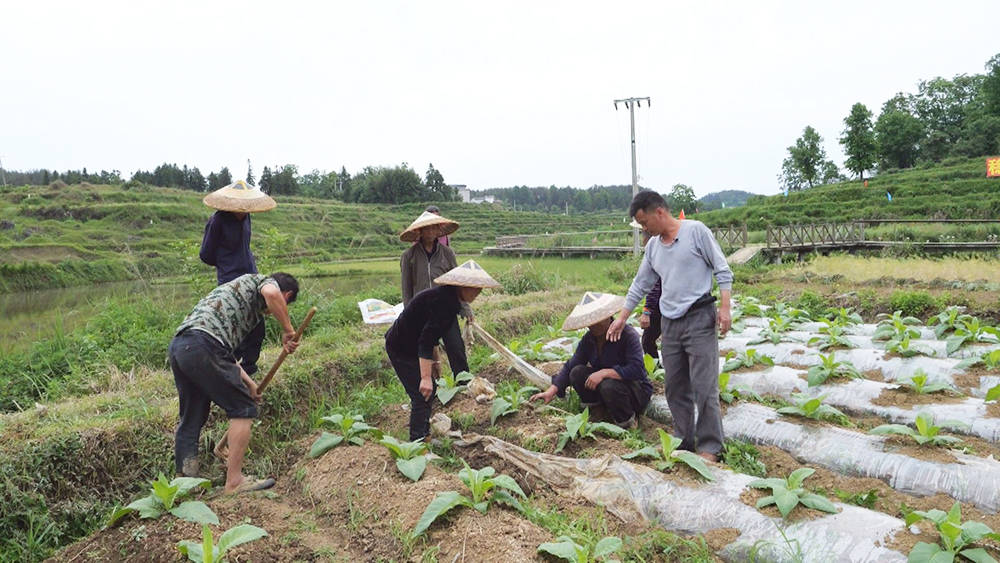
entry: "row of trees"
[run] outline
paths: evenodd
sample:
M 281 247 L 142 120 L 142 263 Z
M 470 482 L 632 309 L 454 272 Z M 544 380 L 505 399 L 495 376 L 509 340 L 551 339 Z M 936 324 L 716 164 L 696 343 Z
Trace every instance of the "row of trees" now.
M 922 162 L 938 162 L 949 157 L 975 157 L 1000 153 L 1000 53 L 985 63 L 986 74 L 958 75 L 950 80 L 941 77 L 919 82 L 917 93 L 898 93 L 884 103 L 877 118 L 873 122 L 874 113 L 862 103 L 853 104 L 838 141 L 845 148 L 845 169 L 862 180 L 866 172 L 896 168 L 909 168 Z M 802 135 L 788 150 L 789 156 L 783 161 L 779 179 L 786 189 L 795 190 L 844 179 L 834 163 L 827 158 L 822 146 L 822 137 L 808 125 Z
M 37 170 L 23 171 L 0 169 L 0 177 L 5 183 L 13 185 L 47 185 L 59 179 L 68 184 L 76 184 L 86 182 L 94 184 L 122 184 L 122 179 L 119 170 L 108 171 L 102 170 L 98 173 L 88 173 L 87 168 L 81 170 L 69 170 L 62 172 L 55 170 L 41 169 Z

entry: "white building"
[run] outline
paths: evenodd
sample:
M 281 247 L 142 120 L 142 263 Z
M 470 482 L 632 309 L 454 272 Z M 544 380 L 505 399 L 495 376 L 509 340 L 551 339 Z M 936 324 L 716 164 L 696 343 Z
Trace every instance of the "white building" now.
M 455 188 L 460 196 L 462 202 L 469 203 L 474 203 L 478 204 L 483 203 L 495 203 L 496 200 L 494 196 L 488 195 L 480 198 L 472 196 L 472 191 L 465 185 L 456 184 L 449 187 Z

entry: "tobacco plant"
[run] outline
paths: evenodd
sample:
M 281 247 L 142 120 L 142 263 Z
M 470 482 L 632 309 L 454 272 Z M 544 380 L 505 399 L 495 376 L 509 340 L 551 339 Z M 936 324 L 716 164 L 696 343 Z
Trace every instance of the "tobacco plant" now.
M 827 318 L 842 327 L 848 327 L 853 325 L 860 324 L 864 322 L 861 316 L 855 312 L 854 313 L 852 308 L 842 308 L 829 308 L 826 315 Z
M 837 507 L 826 498 L 820 495 L 806 491 L 802 486 L 803 481 L 814 473 L 815 469 L 804 467 L 793 471 L 786 479 L 776 478 L 761 479 L 749 483 L 748 487 L 759 488 L 768 488 L 772 489 L 772 494 L 762 498 L 755 504 L 758 509 L 772 504 L 776 505 L 783 518 L 787 518 L 788 514 L 799 504 L 821 511 L 831 513 L 837 513 Z
M 106 526 L 113 526 L 122 518 L 132 513 L 137 513 L 141 519 L 154 519 L 169 513 L 183 520 L 204 524 L 219 524 L 218 517 L 204 502 L 188 500 L 175 506 L 176 502 L 188 496 L 197 488 L 208 490 L 211 485 L 209 480 L 189 477 L 178 477 L 169 482 L 161 472 L 156 480 L 151 481 L 151 495 L 136 500 L 124 507 L 114 508 Z
M 412 533 L 413 538 L 418 536 L 428 529 L 435 520 L 453 508 L 460 506 L 470 507 L 484 514 L 494 502 L 501 502 L 521 510 L 520 502 L 510 494 L 515 493 L 522 498 L 527 497 L 513 478 L 502 474 L 497 475 L 494 469 L 488 466 L 478 470 L 473 470 L 463 461 L 464 468 L 457 474 L 471 494 L 471 499 L 456 491 L 439 492 L 424 511 Z
M 587 437 L 596 439 L 595 431 L 614 437 L 620 437 L 626 433 L 626 430 L 614 424 L 602 422 L 589 422 L 589 408 L 585 408 L 583 412 L 565 417 L 566 430 L 559 435 L 559 439 L 555 451 L 557 453 L 563 449 L 568 442 Z
M 333 448 L 345 442 L 356 445 L 363 445 L 364 441 L 361 435 L 370 432 L 375 433 L 377 437 L 380 433 L 377 428 L 365 423 L 362 415 L 352 415 L 334 414 L 334 415 L 322 417 L 322 421 L 330 423 L 338 427 L 341 433 L 340 435 L 324 431 L 312 444 L 309 454 L 311 458 L 316 458 Z
M 643 358 L 644 364 L 648 378 L 652 381 L 656 381 L 663 382 L 665 378 L 665 371 L 663 367 L 656 368 L 657 361 L 650 354 L 644 354 Z
M 993 327 L 981 325 L 979 319 L 970 316 L 968 319 L 961 320 L 961 326 L 956 327 L 953 334 L 946 339 L 946 350 L 948 355 L 952 354 L 968 342 L 979 342 L 996 343 L 1000 342 L 1000 329 Z
M 819 354 L 821 363 L 810 367 L 807 373 L 807 380 L 810 387 L 818 386 L 825 383 L 832 377 L 837 377 L 851 379 L 861 378 L 862 376 L 854 366 L 849 361 L 836 361 L 833 352 L 827 355 Z
M 794 328 L 797 324 L 794 320 L 782 317 L 777 318 L 771 318 L 768 322 L 768 326 L 761 330 L 758 337 L 747 343 L 753 345 L 768 342 L 776 345 L 782 341 L 784 333 Z
M 796 405 L 784 407 L 777 409 L 778 413 L 805 417 L 810 419 L 831 422 L 842 425 L 850 425 L 850 421 L 844 413 L 833 407 L 822 403 L 823 395 L 811 399 L 808 395 L 800 394 L 793 394 L 792 398 L 796 401 Z
M 465 370 L 457 374 L 443 374 L 437 381 L 436 396 L 443 405 L 447 404 L 457 393 L 466 389 L 465 383 L 473 379 L 473 375 Z
M 953 331 L 960 326 L 962 321 L 973 318 L 971 315 L 963 314 L 964 307 L 956 306 L 952 306 L 935 316 L 930 318 L 926 323 L 929 327 L 933 325 L 936 338 L 941 339 L 944 334 L 950 331 Z
M 390 435 L 384 435 L 379 443 L 388 449 L 394 459 L 399 472 L 413 481 L 418 481 L 425 471 L 427 464 L 427 459 L 424 455 L 427 451 L 427 444 L 421 440 L 409 442 L 403 442 Z
M 915 393 L 920 394 L 927 394 L 944 391 L 951 392 L 957 392 L 951 385 L 944 383 L 928 383 L 929 378 L 922 369 L 918 369 L 910 378 L 897 382 L 901 385 Z
M 532 394 L 539 391 L 536 387 L 530 386 L 520 386 L 514 384 L 501 386 L 497 395 L 492 402 L 490 416 L 491 424 L 495 424 L 497 418 L 518 412 L 521 405 L 526 403 Z
M 724 371 L 720 373 L 718 383 L 720 400 L 724 401 L 725 403 L 730 404 L 736 400 L 747 398 L 760 401 L 761 397 L 743 385 L 728 386 L 732 375 L 728 372 Z
M 773 359 L 769 356 L 762 354 L 751 348 L 739 353 L 732 351 L 727 353 L 725 362 L 722 369 L 724 371 L 732 371 L 743 368 L 751 368 L 758 364 L 761 364 L 770 367 L 774 365 Z
M 187 556 L 189 560 L 198 563 L 214 563 L 222 561 L 226 551 L 236 546 L 268 536 L 266 531 L 261 528 L 247 524 L 242 524 L 229 529 L 220 536 L 218 544 L 214 544 L 212 532 L 207 525 L 203 525 L 201 543 L 188 540 L 181 541 L 176 546 L 180 553 Z
M 571 563 L 590 563 L 602 560 L 608 563 L 618 563 L 618 560 L 607 558 L 612 554 L 620 550 L 623 544 L 622 539 L 615 537 L 606 537 L 597 542 L 592 548 L 579 545 L 568 536 L 563 535 L 558 537 L 555 542 L 544 543 L 539 545 L 537 551 L 547 553 Z
M 925 519 L 934 523 L 939 535 L 939 544 L 923 542 L 918 543 L 911 549 L 907 560 L 912 563 L 933 563 L 954 561 L 957 557 L 977 563 L 997 562 L 983 547 L 972 547 L 985 538 L 994 542 L 1000 541 L 1000 534 L 995 533 L 988 525 L 975 521 L 961 522 L 961 504 L 956 502 L 947 513 L 937 509 L 926 511 L 913 511 L 906 514 L 904 523 L 908 526 Z
M 820 336 L 813 337 L 806 343 L 810 346 L 814 346 L 819 350 L 823 350 L 830 347 L 836 347 L 853 348 L 855 344 L 846 337 L 847 333 L 845 327 L 838 324 L 834 321 L 823 319 L 824 326 L 819 327 Z
M 896 353 L 905 358 L 913 357 L 917 355 L 934 356 L 935 354 L 934 350 L 922 344 L 911 342 L 911 335 L 907 333 L 898 338 L 894 337 L 886 343 L 886 351 Z
M 901 339 L 905 336 L 912 338 L 919 338 L 920 332 L 912 326 L 920 324 L 920 320 L 914 317 L 907 316 L 903 316 L 901 311 L 897 310 L 891 315 L 879 315 L 881 318 L 872 337 L 873 340 L 884 340 Z
M 881 425 L 870 430 L 870 433 L 878 435 L 893 434 L 909 436 L 920 446 L 928 445 L 939 446 L 956 444 L 962 442 L 959 438 L 939 434 L 944 427 L 954 428 L 968 426 L 961 422 L 950 420 L 942 421 L 939 426 L 935 424 L 934 416 L 924 410 L 917 415 L 915 423 L 916 429 L 900 424 L 891 424 Z
M 677 449 L 683 441 L 658 428 L 660 443 L 659 447 L 653 446 L 644 447 L 636 451 L 620 456 L 624 459 L 633 459 L 639 457 L 650 457 L 655 459 L 654 465 L 658 471 L 667 471 L 672 469 L 678 461 L 685 464 L 708 481 L 713 481 L 714 477 L 702 458 L 693 452 Z
M 996 349 L 985 353 L 978 357 L 967 358 L 958 363 L 956 367 L 959 369 L 966 369 L 978 365 L 983 365 L 987 370 L 994 371 L 1000 371 L 1000 349 Z

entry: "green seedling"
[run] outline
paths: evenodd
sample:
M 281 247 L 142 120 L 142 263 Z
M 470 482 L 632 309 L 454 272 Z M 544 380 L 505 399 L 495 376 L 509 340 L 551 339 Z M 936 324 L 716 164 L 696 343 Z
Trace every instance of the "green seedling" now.
M 956 444 L 962 442 L 959 438 L 939 434 L 944 427 L 955 428 L 963 428 L 968 426 L 961 422 L 950 420 L 942 421 L 939 426 L 935 424 L 934 416 L 925 411 L 918 414 L 915 421 L 916 429 L 900 424 L 888 424 L 878 426 L 870 430 L 871 434 L 881 435 L 892 434 L 909 436 L 920 446 L 928 445 L 939 446 Z
M 948 331 L 953 331 L 961 325 L 962 321 L 972 319 L 972 315 L 963 314 L 964 307 L 952 306 L 935 316 L 928 319 L 927 324 L 929 327 L 933 325 L 936 338 L 941 339 Z
M 745 327 L 743 320 L 745 314 L 743 309 L 738 307 L 731 310 L 731 325 L 730 330 L 735 333 L 742 333 Z
M 955 328 L 954 333 L 946 339 L 946 350 L 948 355 L 952 354 L 968 342 L 980 342 L 995 343 L 1000 342 L 1000 329 L 993 327 L 981 325 L 979 319 L 972 317 L 968 317 L 970 318 L 961 320 L 961 326 Z
M 906 316 L 902 316 L 902 312 L 897 310 L 891 316 L 881 315 L 882 319 L 878 322 L 876 329 L 872 337 L 873 340 L 886 340 L 901 339 L 905 336 L 912 338 L 919 338 L 919 330 L 913 328 L 913 325 L 920 325 L 920 320 L 914 317 Z
M 542 338 L 527 342 L 516 340 L 512 340 L 507 347 L 515 354 L 530 362 L 564 361 L 569 359 L 569 354 L 561 349 L 542 350 L 549 340 Z
M 494 469 L 488 466 L 478 470 L 471 469 L 463 460 L 464 468 L 457 474 L 471 494 L 471 499 L 456 491 L 439 492 L 424 511 L 412 533 L 413 538 L 418 536 L 428 529 L 435 520 L 456 506 L 467 506 L 485 515 L 490 505 L 496 502 L 501 502 L 522 510 L 521 504 L 511 493 L 515 493 L 522 498 L 527 497 L 513 478 L 502 474 L 497 475 Z
M 958 363 L 956 367 L 963 370 L 977 365 L 983 365 L 987 370 L 994 371 L 1000 371 L 1000 349 L 996 349 L 985 353 L 978 357 L 967 358 Z
M 427 449 L 426 443 L 420 440 L 409 442 L 403 442 L 389 435 L 384 435 L 378 443 L 388 449 L 395 460 L 396 466 L 400 473 L 413 481 L 418 481 L 425 471 L 427 464 L 427 460 L 425 456 Z
M 744 297 L 734 298 L 735 303 L 737 304 L 739 309 L 743 311 L 744 315 L 748 317 L 760 317 L 764 315 L 764 311 L 761 306 L 759 299 L 751 296 L 746 296 Z
M 776 505 L 783 518 L 787 518 L 788 514 L 799 504 L 814 509 L 830 513 L 837 513 L 837 507 L 826 498 L 820 495 L 806 491 L 802 486 L 803 481 L 816 471 L 811 468 L 799 468 L 791 473 L 787 479 L 775 478 L 762 479 L 751 482 L 747 485 L 754 488 L 768 488 L 772 489 L 772 494 L 760 499 L 755 506 L 761 508 L 772 504 Z
M 870 489 L 865 492 L 852 493 L 838 489 L 834 489 L 834 494 L 843 502 L 860 506 L 873 510 L 878 500 L 878 493 L 877 489 Z
M 758 364 L 761 364 L 770 367 L 774 365 L 773 359 L 769 356 L 762 354 L 751 348 L 739 353 L 732 351 L 727 353 L 725 362 L 722 369 L 724 371 L 732 371 L 743 368 L 751 368 Z
M 1000 534 L 994 533 L 990 527 L 980 522 L 975 521 L 961 522 L 961 505 L 957 501 L 947 513 L 937 509 L 926 511 L 913 511 L 906 514 L 904 523 L 908 526 L 925 519 L 934 523 L 939 535 L 939 544 L 920 542 L 913 547 L 908 556 L 908 561 L 912 563 L 933 563 L 954 561 L 958 557 L 976 563 L 997 562 L 983 547 L 972 547 L 975 543 L 985 539 L 1000 541 Z
M 740 385 L 729 386 L 731 375 L 728 371 L 722 371 L 719 376 L 719 396 L 721 400 L 728 404 L 730 404 L 736 400 L 747 398 L 759 401 L 761 400 L 760 396 L 744 386 Z
M 1000 384 L 992 387 L 987 391 L 985 397 L 985 401 L 991 402 L 1000 399 Z
M 917 355 L 934 356 L 935 354 L 934 350 L 924 345 L 916 343 L 911 343 L 911 334 L 905 334 L 898 338 L 893 338 L 886 343 L 886 351 L 896 353 L 905 358 L 913 357 Z
M 928 383 L 929 378 L 922 369 L 918 369 L 915 374 L 906 380 L 899 381 L 900 385 L 917 394 L 928 394 L 945 391 L 957 394 L 957 390 L 950 385 L 945 383 Z
M 757 338 L 756 338 L 747 343 L 753 345 L 768 342 L 773 344 L 777 344 L 781 342 L 783 338 L 783 334 L 798 325 L 795 321 L 782 317 L 778 318 L 773 318 L 768 321 L 768 326 L 761 330 Z
M 322 421 L 327 422 L 339 427 L 340 435 L 324 431 L 311 446 L 309 454 L 311 458 L 316 458 L 333 448 L 343 443 L 348 443 L 356 445 L 363 445 L 364 441 L 361 435 L 372 431 L 376 436 L 380 433 L 376 427 L 371 426 L 364 422 L 362 415 L 352 415 L 334 414 L 334 415 L 322 417 Z
M 436 396 L 443 405 L 447 404 L 457 393 L 466 389 L 465 383 L 473 379 L 473 375 L 465 370 L 457 374 L 442 374 L 442 377 L 437 379 L 437 385 Z
M 656 360 L 650 354 L 644 354 L 643 359 L 647 375 L 650 380 L 655 381 L 663 382 L 665 378 L 665 371 L 663 367 L 657 368 L 656 365 Z
M 556 538 L 555 542 L 542 543 L 538 547 L 538 553 L 547 553 L 566 561 L 573 563 L 590 563 L 602 560 L 608 563 L 618 563 L 618 560 L 607 558 L 612 554 L 620 550 L 623 544 L 622 539 L 615 537 L 605 537 L 598 541 L 592 548 L 579 545 L 568 536 L 563 535 Z
M 824 326 L 819 328 L 820 336 L 813 337 L 808 341 L 808 345 L 816 347 L 819 351 L 831 347 L 836 347 L 853 348 L 854 344 L 846 337 L 846 328 L 831 321 L 823 319 Z
M 862 376 L 858 371 L 851 363 L 846 361 L 842 362 L 836 361 L 833 353 L 827 355 L 819 354 L 821 363 L 810 367 L 807 373 L 808 386 L 812 387 L 824 384 L 828 379 L 836 377 L 851 379 L 861 378 Z
M 846 327 L 863 323 L 863 319 L 860 315 L 856 313 L 850 308 L 845 308 L 834 308 L 828 309 L 827 318 L 839 326 Z
M 774 305 L 767 313 L 770 317 L 777 319 L 782 318 L 796 324 L 810 321 L 811 319 L 807 311 L 779 302 Z
M 526 403 L 532 394 L 539 391 L 536 387 L 530 386 L 519 387 L 515 384 L 513 385 L 502 386 L 492 403 L 490 415 L 491 424 L 495 424 L 497 418 L 518 412 L 520 406 Z
M 107 523 L 108 527 L 115 525 L 120 519 L 132 513 L 137 513 L 141 519 L 156 519 L 168 512 L 180 519 L 201 524 L 218 524 L 219 520 L 213 511 L 204 503 L 200 501 L 185 501 L 176 506 L 176 502 L 190 495 L 195 489 L 199 488 L 207 490 L 211 486 L 210 481 L 206 479 L 186 477 L 178 477 L 169 482 L 161 472 L 156 480 L 151 481 L 151 495 L 136 500 L 124 507 L 120 507 L 113 510 Z
M 223 533 L 218 544 L 214 544 L 212 532 L 208 526 L 204 524 L 202 529 L 203 537 L 201 543 L 188 540 L 181 541 L 176 545 L 177 549 L 191 561 L 198 563 L 215 563 L 223 561 L 226 552 L 230 549 L 239 545 L 262 538 L 268 535 L 266 531 L 261 528 L 247 524 L 243 524 L 232 528 Z
M 659 428 L 660 446 L 648 446 L 622 456 L 623 459 L 631 459 L 639 457 L 650 457 L 655 459 L 654 466 L 660 471 L 672 470 L 678 461 L 684 463 L 708 481 L 713 481 L 714 477 L 702 458 L 691 451 L 676 450 L 683 441 Z
M 722 457 L 725 464 L 737 472 L 764 478 L 766 474 L 766 465 L 759 459 L 761 455 L 760 451 L 753 445 L 749 443 L 731 439 L 726 441 L 724 451 Z
M 826 395 L 812 398 L 804 394 L 793 394 L 792 397 L 797 403 L 793 406 L 788 406 L 777 409 L 778 413 L 805 417 L 811 419 L 832 422 L 843 425 L 850 425 L 849 420 L 845 414 L 832 406 L 822 404 L 822 400 Z
M 563 449 L 568 442 L 587 437 L 596 439 L 595 431 L 617 438 L 622 436 L 627 432 L 622 428 L 613 424 L 602 422 L 589 422 L 589 408 L 585 408 L 583 412 L 565 417 L 566 430 L 560 434 L 555 452 L 557 453 Z

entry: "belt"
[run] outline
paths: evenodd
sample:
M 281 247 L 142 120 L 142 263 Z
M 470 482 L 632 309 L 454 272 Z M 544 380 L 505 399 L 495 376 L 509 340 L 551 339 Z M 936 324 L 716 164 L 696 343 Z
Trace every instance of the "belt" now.
M 695 311 L 703 307 L 714 304 L 717 298 L 710 293 L 706 293 L 697 299 L 680 318 L 683 318 Z

